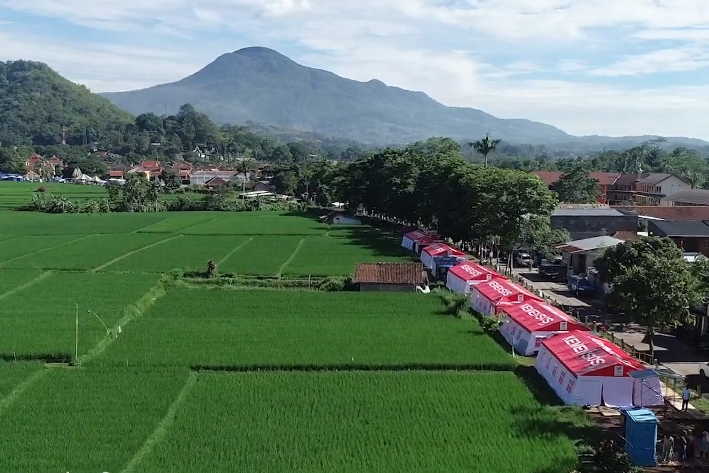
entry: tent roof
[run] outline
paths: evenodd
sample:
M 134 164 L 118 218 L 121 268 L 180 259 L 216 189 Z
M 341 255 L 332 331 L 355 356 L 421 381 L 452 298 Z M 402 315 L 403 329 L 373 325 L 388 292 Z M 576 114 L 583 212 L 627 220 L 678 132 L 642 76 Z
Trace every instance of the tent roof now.
M 456 249 L 444 243 L 435 243 L 424 248 L 424 252 L 434 257 L 439 256 L 447 255 L 454 256 L 464 256 L 466 253 Z
M 461 280 L 466 281 L 486 280 L 488 278 L 488 274 L 501 277 L 499 274 L 492 270 L 472 261 L 467 261 L 449 269 L 449 273 L 453 274 Z
M 561 322 L 567 322 L 567 331 L 582 330 L 590 330 L 579 321 L 568 315 L 562 311 L 541 301 L 534 300 L 530 300 L 520 304 L 515 304 L 504 308 L 503 311 L 520 326 L 529 332 L 543 331 Z
M 543 341 L 542 345 L 565 366 L 567 370 L 577 377 L 591 375 L 596 371 L 608 369 L 610 367 L 623 366 L 623 376 L 628 376 L 630 372 L 646 369 L 643 365 L 634 359 L 619 347 L 589 332 L 574 331 L 555 335 Z
M 506 279 L 495 279 L 476 285 L 475 290 L 491 301 L 496 303 L 503 302 L 509 302 L 520 301 L 528 298 L 541 299 L 532 293 Z
M 417 229 L 407 233 L 404 236 L 414 241 L 417 241 L 426 236 L 426 234 L 422 231 Z

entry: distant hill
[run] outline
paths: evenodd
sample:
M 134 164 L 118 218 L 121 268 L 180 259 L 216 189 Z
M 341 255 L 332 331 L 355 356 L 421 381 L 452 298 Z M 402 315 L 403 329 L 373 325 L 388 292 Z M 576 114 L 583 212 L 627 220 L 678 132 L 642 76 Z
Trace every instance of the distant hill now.
M 523 119 L 500 119 L 477 109 L 444 106 L 421 92 L 414 92 L 386 85 L 380 81 L 360 82 L 340 77 L 330 72 L 303 66 L 275 51 L 260 47 L 251 47 L 223 55 L 196 73 L 179 81 L 134 91 L 101 94 L 121 108 L 135 114 L 150 112 L 158 114 L 175 113 L 181 104 L 188 102 L 217 122 L 237 124 L 248 121 L 380 145 L 408 143 L 434 136 L 446 136 L 462 141 L 478 139 L 487 132 L 508 142 L 550 146 L 554 148 L 582 152 L 586 150 L 635 146 L 654 137 L 574 137 L 550 125 Z M 709 146 L 707 141 L 669 137 L 668 144 L 679 146 Z
M 352 139 L 362 142 L 385 144 L 406 143 L 434 136 L 447 136 L 458 139 L 481 136 L 488 132 L 499 138 L 526 143 L 545 143 L 571 140 L 571 136 L 552 126 L 527 120 L 503 120 L 476 109 L 446 107 L 421 92 L 413 92 L 386 85 L 379 81 L 360 82 L 340 77 L 330 72 L 303 66 L 270 49 L 254 47 L 223 55 L 196 73 L 177 82 L 135 91 L 101 94 L 121 108 L 135 114 L 150 112 L 158 114 L 175 113 L 181 104 L 189 103 L 218 122 L 229 123 L 256 122 Z
M 91 140 L 122 123 L 131 123 L 133 119 L 130 114 L 121 110 L 108 100 L 90 92 L 87 88 L 67 80 L 43 63 L 27 61 L 0 62 L 0 143 L 48 145 L 59 143 L 64 132 L 68 144 L 80 144 L 85 140 Z

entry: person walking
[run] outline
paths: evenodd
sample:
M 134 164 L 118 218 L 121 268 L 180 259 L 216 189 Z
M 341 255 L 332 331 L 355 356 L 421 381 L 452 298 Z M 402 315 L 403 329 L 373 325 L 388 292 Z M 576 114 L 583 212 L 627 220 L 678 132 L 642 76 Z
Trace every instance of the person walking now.
M 672 436 L 665 434 L 662 443 L 662 451 L 661 462 L 665 463 L 669 462 L 673 451 L 674 444 L 674 440 Z
M 699 458 L 705 458 L 709 459 L 709 432 L 705 431 L 704 431 L 701 438 L 700 445 L 700 449 Z
M 688 405 L 691 398 L 691 391 L 688 386 L 685 386 L 685 387 L 682 394 L 682 411 L 687 411 L 688 409 Z

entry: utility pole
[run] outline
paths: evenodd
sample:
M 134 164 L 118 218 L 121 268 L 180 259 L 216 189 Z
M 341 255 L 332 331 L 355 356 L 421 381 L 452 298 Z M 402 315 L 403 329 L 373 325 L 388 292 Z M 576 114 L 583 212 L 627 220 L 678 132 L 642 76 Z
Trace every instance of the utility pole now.
M 79 306 L 77 302 L 76 304 L 76 308 L 75 329 L 75 365 L 78 365 L 78 347 L 79 325 Z

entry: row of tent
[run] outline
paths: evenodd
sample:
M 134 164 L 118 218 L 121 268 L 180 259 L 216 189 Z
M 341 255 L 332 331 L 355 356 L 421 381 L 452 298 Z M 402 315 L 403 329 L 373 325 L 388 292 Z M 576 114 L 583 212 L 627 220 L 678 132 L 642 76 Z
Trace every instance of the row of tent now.
M 618 407 L 663 405 L 663 399 L 659 375 L 646 367 L 616 345 L 596 335 L 584 324 L 560 310 L 548 304 L 539 296 L 518 285 L 491 269 L 469 260 L 466 254 L 441 242 L 439 237 L 418 230 L 406 234 L 401 245 L 420 254 L 422 263 L 429 269 L 435 269 L 436 259 L 443 255 L 457 259 L 458 263 L 447 270 L 446 287 L 454 292 L 469 295 L 471 309 L 485 316 L 496 316 L 502 319 L 500 333 L 516 351 L 527 356 L 537 355 L 535 368 L 565 404 Z

